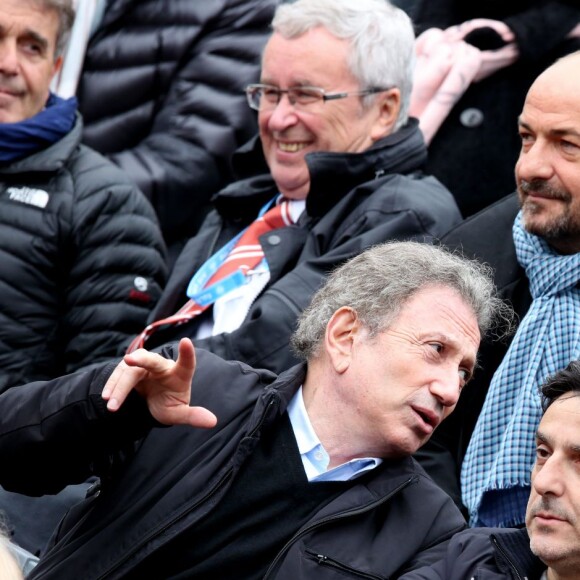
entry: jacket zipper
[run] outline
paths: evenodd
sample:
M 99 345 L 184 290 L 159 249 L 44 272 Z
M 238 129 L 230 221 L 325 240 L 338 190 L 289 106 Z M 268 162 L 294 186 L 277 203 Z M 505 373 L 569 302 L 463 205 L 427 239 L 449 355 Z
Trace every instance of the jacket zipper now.
M 320 565 L 328 566 L 350 574 L 356 576 L 372 580 L 387 580 L 389 578 L 366 573 L 345 565 L 333 559 L 310 550 L 305 550 L 306 554 L 312 557 Z
M 284 546 L 270 565 L 263 578 L 263 580 L 273 577 L 272 575 L 278 566 L 284 555 L 289 549 L 298 539 L 316 529 L 339 520 L 365 513 L 372 510 L 390 500 L 393 496 L 412 483 L 417 480 L 417 476 L 412 476 L 387 495 L 380 499 L 360 508 L 332 515 L 317 521 L 306 527 L 298 531 Z
M 491 539 L 495 547 L 502 555 L 513 572 L 518 580 L 525 580 L 520 574 L 518 570 L 513 562 L 505 550 L 500 546 L 495 537 Z
M 218 228 L 210 244 L 208 244 L 208 250 L 204 259 L 204 262 L 208 260 L 213 254 L 215 251 L 215 247 L 221 233 L 222 228 Z
M 296 304 L 292 301 L 284 294 L 280 291 L 274 288 L 271 288 L 267 290 L 271 295 L 275 296 L 291 310 L 294 314 L 299 315 L 303 312 L 299 309 Z
M 209 500 L 222 486 L 226 484 L 233 474 L 233 470 L 231 467 L 206 495 L 184 511 L 179 514 L 160 529 L 154 531 L 147 535 L 141 543 L 128 553 L 123 556 L 118 562 L 111 567 L 103 574 L 96 580 L 102 580 L 108 578 L 110 574 L 120 567 L 146 544 L 155 537 L 163 533 L 184 517 L 201 505 Z M 254 428 L 245 437 L 253 437 L 263 424 L 273 405 L 277 403 L 276 395 L 271 395 L 259 420 Z

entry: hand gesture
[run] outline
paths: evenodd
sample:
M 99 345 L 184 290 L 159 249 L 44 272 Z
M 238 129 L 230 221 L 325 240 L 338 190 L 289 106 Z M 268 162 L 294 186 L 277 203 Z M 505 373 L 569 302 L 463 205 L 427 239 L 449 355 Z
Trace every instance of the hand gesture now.
M 136 390 L 147 402 L 150 413 L 159 422 L 166 425 L 187 424 L 195 427 L 210 428 L 216 425 L 217 419 L 213 413 L 202 407 L 193 407 L 189 406 L 191 391 L 191 383 L 195 369 L 195 350 L 191 340 L 184 338 L 179 343 L 177 361 L 167 359 L 158 354 L 141 349 L 126 355 L 113 372 L 105 385 L 102 395 L 107 402 L 107 409 L 112 412 L 117 411 L 121 406 L 132 389 Z

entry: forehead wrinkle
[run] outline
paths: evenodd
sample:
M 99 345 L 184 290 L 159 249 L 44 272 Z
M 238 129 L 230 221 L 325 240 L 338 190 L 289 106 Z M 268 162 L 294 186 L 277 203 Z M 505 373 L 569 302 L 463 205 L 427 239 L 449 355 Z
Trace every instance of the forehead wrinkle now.
M 472 330 L 471 324 L 460 316 L 452 309 L 445 304 L 442 305 L 442 309 L 449 318 L 454 325 L 455 323 L 465 335 L 471 338 L 476 345 L 476 350 L 481 340 L 481 334 L 475 313 L 471 307 L 462 300 L 467 309 L 469 310 L 476 324 Z

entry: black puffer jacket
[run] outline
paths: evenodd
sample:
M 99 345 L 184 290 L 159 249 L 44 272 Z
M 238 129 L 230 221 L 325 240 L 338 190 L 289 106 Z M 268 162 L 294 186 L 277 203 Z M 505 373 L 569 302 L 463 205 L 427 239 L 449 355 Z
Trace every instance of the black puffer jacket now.
M 566 35 L 580 22 L 580 5 L 577 0 L 488 0 L 481 2 L 466 0 L 418 0 L 414 9 L 414 20 L 418 32 L 434 26 L 442 29 L 476 18 L 487 18 L 505 22 L 515 34 L 521 57 L 512 65 L 499 71 L 480 82 L 473 83 L 452 109 L 429 146 L 429 159 L 426 170 L 442 181 L 454 195 L 465 218 L 515 190 L 514 167 L 521 145 L 516 122 L 522 110 L 526 94 L 533 80 L 557 58 L 580 48 L 580 39 L 566 39 Z
M 276 0 L 109 0 L 102 23 L 89 43 L 78 90 L 80 108 L 85 121 L 84 142 L 107 156 L 127 172 L 151 201 L 158 215 L 166 240 L 170 244 L 193 234 L 199 222 L 198 213 L 213 194 L 231 180 L 230 154 L 256 132 L 255 114 L 248 107 L 243 90 L 246 84 L 259 79 L 259 57 L 267 38 Z
M 453 197 L 437 180 L 422 173 L 421 167 L 426 157 L 425 143 L 414 119 L 395 133 L 379 141 L 372 147 L 360 153 L 315 152 L 306 156 L 311 182 L 305 209 L 297 224 L 264 234 L 260 239 L 270 270 L 270 282 L 252 305 L 238 330 L 195 341 L 196 345 L 211 351 L 226 359 L 241 360 L 251 365 L 281 372 L 297 362 L 288 345 L 298 317 L 331 270 L 370 246 L 390 240 L 414 239 L 429 242 L 441 236 L 461 219 Z M 163 295 L 149 321 L 172 315 L 187 301 L 186 290 L 191 277 L 215 251 L 257 217 L 260 207 L 276 195 L 277 189 L 265 165 L 260 143 L 258 139 L 236 155 L 236 166 L 250 176 L 232 184 L 214 198 L 216 210 L 211 213 L 197 235 L 189 241 L 176 263 Z M 151 348 L 184 336 L 194 337 L 199 320 L 155 333 L 146 346 Z
M 39 579 L 112 579 L 130 577 L 167 578 L 162 569 L 148 567 L 149 575 L 132 575 L 146 560 L 189 529 L 222 500 L 259 445 L 304 380 L 305 366 L 297 367 L 279 377 L 236 362 L 226 362 L 206 352 L 198 350 L 191 404 L 212 408 L 220 419 L 215 429 L 197 429 L 187 426 L 151 429 L 152 419 L 140 397 L 133 392 L 117 414 L 107 412 L 100 394 L 113 366 L 11 391 L 0 397 L 0 465 L 0 483 L 8 489 L 35 494 L 51 492 L 69 481 L 83 479 L 100 466 L 101 491 L 72 510 L 60 526 L 54 548 L 49 550 L 29 578 Z M 432 563 L 444 556 L 447 540 L 466 525 L 450 499 L 430 480 L 416 463 L 409 458 L 389 460 L 318 510 L 280 551 L 264 578 L 282 580 L 368 578 L 395 578 L 404 571 Z M 125 452 L 138 439 L 141 443 L 130 460 Z M 22 461 L 21 449 L 27 449 L 27 462 Z M 266 524 L 256 534 L 269 530 Z M 176 355 L 170 348 L 165 355 Z M 39 437 L 38 424 L 44 426 Z
M 160 294 L 166 273 L 163 242 L 153 210 L 140 192 L 119 169 L 100 155 L 80 144 L 82 125 L 79 117 L 73 130 L 54 145 L 22 160 L 0 168 L 0 347 L 0 390 L 34 380 L 52 378 L 114 355 L 120 343 L 139 330 Z

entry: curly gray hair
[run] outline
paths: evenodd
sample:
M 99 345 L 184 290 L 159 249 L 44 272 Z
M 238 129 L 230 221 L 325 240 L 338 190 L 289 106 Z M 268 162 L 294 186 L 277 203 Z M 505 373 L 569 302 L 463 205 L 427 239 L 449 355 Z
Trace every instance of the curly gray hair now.
M 428 286 L 441 285 L 454 289 L 473 310 L 482 336 L 493 328 L 503 333 L 511 331 L 513 310 L 497 296 L 490 268 L 478 262 L 429 244 L 416 242 L 388 242 L 368 249 L 335 270 L 314 296 L 309 307 L 304 311 L 299 319 L 297 328 L 291 340 L 292 347 L 299 356 L 307 360 L 318 355 L 328 322 L 336 310 L 345 306 L 352 307 L 361 322 L 368 330 L 371 337 L 388 328 L 395 319 L 406 301 L 418 291 Z

